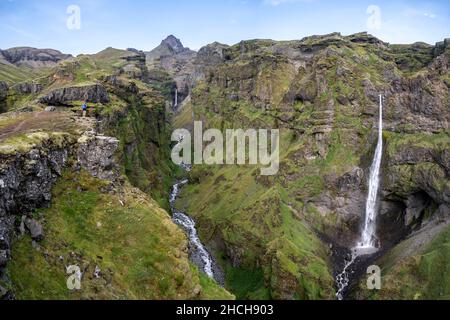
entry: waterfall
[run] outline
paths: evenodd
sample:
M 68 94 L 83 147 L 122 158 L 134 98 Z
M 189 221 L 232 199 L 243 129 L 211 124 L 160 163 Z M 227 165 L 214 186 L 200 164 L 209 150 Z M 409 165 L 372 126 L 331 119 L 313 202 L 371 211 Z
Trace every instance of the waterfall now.
M 382 135 L 383 129 L 383 110 L 382 95 L 380 95 L 379 116 L 379 126 L 378 141 L 374 157 L 370 171 L 369 190 L 366 205 L 366 211 L 365 222 L 360 241 L 356 247 L 352 249 L 350 257 L 345 261 L 343 271 L 336 276 L 336 281 L 338 290 L 336 296 L 338 300 L 344 299 L 344 295 L 350 282 L 350 277 L 353 272 L 352 267 L 357 261 L 358 257 L 360 256 L 372 254 L 377 251 L 376 234 L 377 202 L 377 198 L 379 187 L 379 181 L 380 171 L 383 149 L 383 139 Z
M 362 234 L 361 241 L 359 245 L 360 248 L 373 248 L 377 247 L 376 241 L 376 229 L 377 207 L 377 199 L 379 187 L 379 179 L 383 148 L 383 139 L 382 135 L 383 127 L 383 122 L 382 118 L 383 112 L 382 96 L 380 94 L 379 119 L 379 129 L 378 142 L 373 161 L 370 172 L 369 189 L 366 205 L 366 214 L 364 228 Z
M 174 104 L 174 108 L 177 108 L 178 104 L 178 90 L 176 87 L 175 91 Z

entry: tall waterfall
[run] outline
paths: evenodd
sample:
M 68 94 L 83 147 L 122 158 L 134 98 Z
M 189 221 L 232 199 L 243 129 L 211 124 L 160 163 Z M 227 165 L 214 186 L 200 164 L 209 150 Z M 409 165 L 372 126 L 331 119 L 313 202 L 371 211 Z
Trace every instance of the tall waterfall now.
M 377 206 L 377 198 L 379 187 L 379 181 L 380 171 L 383 149 L 383 139 L 382 135 L 383 129 L 383 106 L 382 95 L 380 95 L 379 118 L 379 129 L 378 142 L 374 157 L 370 171 L 369 190 L 366 205 L 366 211 L 365 222 L 360 241 L 356 247 L 352 249 L 351 253 L 344 263 L 345 265 L 341 273 L 336 276 L 336 281 L 338 290 L 336 296 L 338 300 L 342 300 L 349 285 L 351 276 L 354 271 L 352 269 L 353 265 L 358 262 L 358 257 L 361 256 L 371 254 L 377 251 L 376 230 Z
M 382 95 L 380 95 L 379 118 L 379 131 L 378 142 L 373 161 L 370 172 L 369 189 L 366 205 L 366 214 L 364 227 L 359 247 L 364 248 L 372 248 L 377 247 L 376 238 L 377 199 L 379 187 L 380 168 L 381 164 L 383 148 L 383 139 L 382 135 L 383 129 L 383 106 Z

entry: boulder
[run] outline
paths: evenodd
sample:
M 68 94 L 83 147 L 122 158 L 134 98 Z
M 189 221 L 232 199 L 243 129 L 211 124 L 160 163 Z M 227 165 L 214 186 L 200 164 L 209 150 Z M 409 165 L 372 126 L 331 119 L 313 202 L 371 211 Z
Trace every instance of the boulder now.
M 0 300 L 2 300 L 7 296 L 8 292 L 9 291 L 4 288 L 5 287 L 0 286 Z
M 33 240 L 37 241 L 41 241 L 44 237 L 44 234 L 42 224 L 38 221 L 34 219 L 28 218 L 26 218 L 25 221 L 25 225 L 29 231 L 31 236 Z
M 47 112 L 54 112 L 56 111 L 56 107 L 52 106 L 47 106 L 49 107 L 46 107 L 44 111 Z

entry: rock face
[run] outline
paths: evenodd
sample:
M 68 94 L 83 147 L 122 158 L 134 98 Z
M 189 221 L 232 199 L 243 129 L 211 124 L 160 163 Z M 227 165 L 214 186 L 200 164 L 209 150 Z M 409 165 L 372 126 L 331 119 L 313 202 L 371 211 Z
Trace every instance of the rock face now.
M 200 49 L 196 58 L 196 64 L 200 66 L 207 66 L 216 65 L 226 60 L 225 59 L 226 49 L 230 47 L 227 45 L 216 42 L 205 46 Z
M 13 85 L 13 90 L 20 94 L 32 94 L 34 95 L 39 93 L 43 90 L 43 86 L 42 84 L 31 82 L 33 83 L 26 82 L 24 83 L 20 83 L 14 86 Z
M 231 190 L 232 195 L 222 194 L 216 198 L 219 204 L 212 204 L 194 193 L 187 194 L 189 206 L 209 238 L 213 238 L 207 229 L 223 230 L 229 221 L 232 225 L 214 237 L 226 250 L 229 261 L 242 267 L 265 268 L 265 280 L 274 292 L 280 290 L 283 297 L 292 297 L 292 291 L 301 290 L 282 263 L 273 258 L 284 254 L 293 265 L 308 245 L 299 249 L 260 244 L 271 237 L 299 243 L 287 233 L 280 235 L 277 228 L 303 222 L 334 247 L 352 248 L 359 239 L 364 218 L 368 176 L 377 139 L 378 94 L 384 94 L 384 148 L 377 236 L 382 248 L 387 250 L 399 244 L 412 232 L 423 233 L 429 224 L 450 220 L 446 214 L 449 202 L 448 151 L 450 147 L 448 132 L 450 96 L 448 73 L 449 49 L 446 41 L 435 46 L 420 44 L 398 46 L 387 44 L 366 33 L 345 36 L 336 33 L 328 35 L 308 37 L 298 41 L 249 40 L 229 47 L 215 43 L 200 49 L 196 57 L 191 100 L 196 119 L 201 119 L 205 127 L 214 126 L 241 128 L 279 128 L 293 138 L 281 148 L 288 154 L 281 159 L 280 172 L 273 180 L 256 178 L 242 188 L 226 177 L 231 171 L 208 169 L 196 188 L 202 195 L 202 188 L 212 184 L 217 189 Z M 281 202 L 276 192 L 287 195 L 283 200 L 296 218 L 293 222 L 278 214 L 276 203 Z M 239 207 L 231 204 L 237 194 L 252 194 L 252 203 L 243 199 Z M 306 275 L 301 280 L 306 283 L 318 275 Z M 258 187 L 270 192 L 255 196 Z M 211 212 L 223 212 L 219 221 Z M 244 170 L 236 170 L 236 176 L 245 176 Z M 269 196 L 271 201 L 266 202 L 255 200 Z M 260 260 L 267 253 L 270 259 Z M 257 218 L 255 212 L 265 216 Z M 278 276 L 286 280 L 285 286 Z
M 187 56 L 195 54 L 195 52 L 190 50 L 189 48 L 185 48 L 179 39 L 172 35 L 170 35 L 162 41 L 160 45 L 151 51 L 146 53 L 148 63 L 150 63 L 156 60 L 164 59 L 164 58 L 183 55 Z
M 43 96 L 39 98 L 39 102 L 44 104 L 51 105 L 64 105 L 69 102 L 74 101 L 85 101 L 93 103 L 109 103 L 109 97 L 107 92 L 103 86 L 99 84 L 93 84 L 95 85 L 67 87 L 65 88 L 56 89 Z
M 1 81 L 0 82 L 0 113 L 6 111 L 7 107 L 6 100 L 8 93 L 8 86 L 5 82 Z
M 44 236 L 44 229 L 41 222 L 25 215 L 30 214 L 34 209 L 44 207 L 50 204 L 52 197 L 51 189 L 67 164 L 70 156 L 76 153 L 80 169 L 86 170 L 98 178 L 113 181 L 119 176 L 119 171 L 113 156 L 118 147 L 119 142 L 116 138 L 92 135 L 85 135 L 76 143 L 68 136 L 57 143 L 50 139 L 39 148 L 33 148 L 25 153 L 7 154 L 0 154 L 0 269 L 0 274 L 10 257 L 10 249 L 15 230 L 14 222 L 18 216 L 24 216 L 22 225 L 19 233 L 23 233 L 26 227 L 33 240 L 38 241 L 42 240 Z
M 4 81 L 0 81 L 0 101 L 2 101 L 6 99 L 8 91 L 8 86 Z
M 52 67 L 61 61 L 68 59 L 72 57 L 71 55 L 63 54 L 59 51 L 51 49 L 39 49 L 27 47 L 18 47 L 5 50 L 0 50 L 0 54 L 3 58 L 7 62 L 17 66 L 23 66 L 33 68 Z
M 330 139 L 333 134 L 342 130 L 341 143 L 354 145 L 350 147 L 361 160 L 356 169 L 325 178 L 327 186 L 319 196 L 303 199 L 308 203 L 307 210 L 316 210 L 324 216 L 336 216 L 337 220 L 325 225 L 327 235 L 343 246 L 352 246 L 359 235 L 361 217 L 364 213 L 370 150 L 365 146 L 375 144 L 374 136 L 361 131 L 350 124 L 354 120 L 360 122 L 363 127 L 372 127 L 374 117 L 377 113 L 378 94 L 385 93 L 384 130 L 395 135 L 395 141 L 387 143 L 392 152 L 387 152 L 384 161 L 383 199 L 381 224 L 387 228 L 389 219 L 395 226 L 381 235 L 382 241 L 387 244 L 391 244 L 408 230 L 413 218 L 419 214 L 409 198 L 422 191 L 438 206 L 448 204 L 448 188 L 444 187 L 448 178 L 447 161 L 442 161 L 448 153 L 449 143 L 444 137 L 450 121 L 449 104 L 449 84 L 445 77 L 449 74 L 449 56 L 446 41 L 435 46 L 416 44 L 409 46 L 392 46 L 366 33 L 360 33 L 346 37 L 334 32 L 328 35 L 307 37 L 299 41 L 279 42 L 268 40 L 257 40 L 245 41 L 230 47 L 214 43 L 200 49 L 196 59 L 196 81 L 203 83 L 206 90 L 197 90 L 192 99 L 193 104 L 204 106 L 218 116 L 227 119 L 227 113 L 238 113 L 243 104 L 255 107 L 270 118 L 274 118 L 278 127 L 296 131 L 307 142 L 302 155 L 307 161 L 327 158 L 333 143 Z M 364 71 L 358 66 L 368 63 L 367 58 L 370 54 L 377 58 L 378 64 L 371 67 L 373 75 Z M 410 134 L 422 136 L 417 141 L 395 145 L 397 140 L 408 140 Z M 422 67 L 424 71 L 411 76 L 400 73 L 405 68 L 409 70 Z M 360 56 L 353 51 L 358 47 L 366 52 Z M 373 79 L 376 72 L 382 78 L 378 83 Z M 432 170 L 432 177 L 426 175 L 426 170 Z M 440 141 L 441 146 L 434 145 L 434 140 Z M 242 126 L 248 125 L 245 115 Z M 426 163 L 435 164 L 429 169 Z M 413 174 L 413 181 L 406 180 Z
M 3 260 L 8 259 L 14 228 L 14 216 L 31 213 L 34 209 L 48 205 L 51 199 L 51 188 L 60 174 L 62 169 L 66 164 L 69 154 L 69 142 L 68 140 L 62 145 L 54 145 L 50 140 L 46 147 L 41 149 L 32 149 L 26 153 L 10 155 L 0 155 L 0 252 Z M 33 238 L 37 240 L 42 239 L 42 226 L 34 220 L 27 219 L 26 225 L 30 231 Z M 5 260 L 2 264 L 6 264 Z
M 78 141 L 79 146 L 78 148 L 77 155 L 78 163 L 85 169 L 95 177 L 106 180 L 112 181 L 116 180 L 118 173 L 118 168 L 113 157 L 119 146 L 119 142 L 116 138 L 103 136 L 83 136 Z
M 132 56 L 128 56 L 124 59 L 130 64 L 125 65 L 119 72 L 126 74 L 129 78 L 138 79 L 146 82 L 149 76 L 148 70 L 146 64 L 146 57 L 143 51 L 132 50 L 128 49 L 128 51 L 135 53 L 136 55 Z

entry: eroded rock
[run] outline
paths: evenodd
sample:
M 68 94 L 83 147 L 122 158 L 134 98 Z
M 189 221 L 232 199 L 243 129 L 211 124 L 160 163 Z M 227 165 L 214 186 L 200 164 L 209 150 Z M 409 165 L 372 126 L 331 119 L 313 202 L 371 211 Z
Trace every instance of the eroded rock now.
M 78 140 L 79 148 L 78 146 L 77 156 L 79 164 L 90 173 L 94 176 L 104 180 L 114 181 L 118 176 L 117 166 L 114 159 L 114 155 L 119 146 L 119 140 L 115 138 L 111 137 L 96 135 L 98 136 L 87 136 L 85 135 Z
M 85 101 L 93 103 L 107 103 L 110 101 L 109 96 L 106 90 L 102 85 L 98 84 L 92 84 L 94 85 L 80 86 L 76 86 L 57 89 L 53 90 L 39 99 L 39 102 L 44 104 L 51 105 L 63 105 L 69 102 L 74 101 Z

